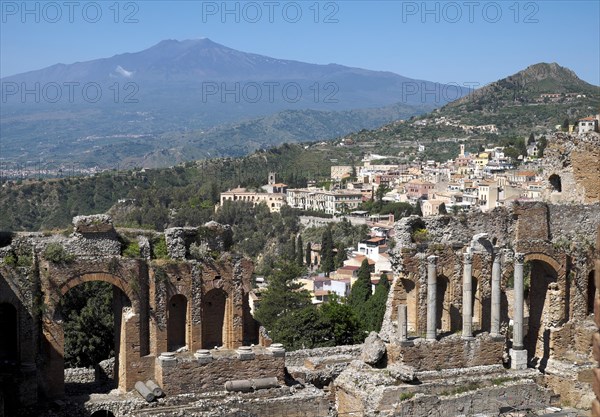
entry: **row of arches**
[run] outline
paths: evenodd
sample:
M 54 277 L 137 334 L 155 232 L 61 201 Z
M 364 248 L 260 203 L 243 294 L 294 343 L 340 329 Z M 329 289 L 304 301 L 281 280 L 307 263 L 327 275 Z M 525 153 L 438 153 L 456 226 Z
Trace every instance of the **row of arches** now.
M 225 337 L 230 330 L 230 316 L 228 313 L 230 309 L 230 298 L 225 291 L 219 288 L 215 288 L 205 293 L 202 308 L 202 349 L 208 349 L 223 346 L 225 341 Z M 169 351 L 175 351 L 180 348 L 190 344 L 191 334 L 190 336 L 191 309 L 186 296 L 182 294 L 174 294 L 170 299 L 168 303 L 167 320 L 167 345 Z

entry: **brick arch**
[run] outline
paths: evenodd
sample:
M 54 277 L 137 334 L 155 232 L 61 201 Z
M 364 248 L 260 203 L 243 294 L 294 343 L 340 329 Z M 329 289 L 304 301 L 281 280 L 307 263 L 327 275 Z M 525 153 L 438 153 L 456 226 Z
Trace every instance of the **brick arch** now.
M 537 252 L 525 253 L 525 261 L 532 261 L 536 260 L 544 262 L 553 268 L 557 273 L 560 276 L 563 271 L 563 266 L 556 260 L 552 257 L 544 253 Z
M 138 298 L 130 285 L 119 276 L 103 272 L 93 272 L 91 273 L 87 273 L 75 276 L 69 279 L 60 286 L 58 291 L 60 296 L 59 299 L 53 300 L 51 311 L 55 312 L 60 299 L 71 289 L 86 282 L 100 281 L 109 283 L 118 288 L 126 295 L 131 303 L 131 304 L 135 311 Z
M 99 272 L 95 273 L 87 273 L 80 275 L 68 280 L 68 281 L 61 285 L 60 290 L 61 295 L 65 295 L 67 291 L 76 286 L 85 282 L 100 281 L 107 282 L 117 287 L 125 293 L 131 301 L 136 298 L 134 293 L 130 286 L 121 277 L 108 273 Z
M 564 268 L 553 258 L 543 253 L 532 253 L 525 256 L 526 262 L 536 262 L 531 265 L 530 285 L 526 300 L 529 310 L 528 328 L 524 338 L 524 343 L 528 353 L 528 360 L 533 361 L 540 370 L 545 369 L 551 353 L 551 339 L 550 335 L 553 325 L 566 319 L 565 309 L 568 309 L 569 299 L 562 299 L 565 305 L 560 308 L 561 316 L 557 318 L 556 314 L 549 315 L 552 310 L 549 305 L 555 304 L 556 300 L 552 301 L 552 293 L 551 286 L 559 285 L 565 288 L 564 276 Z
M 71 289 L 83 283 L 96 281 L 107 282 L 120 290 L 128 299 L 137 318 L 140 300 L 138 295 L 122 277 L 105 272 L 88 272 L 69 277 L 52 292 L 46 294 L 46 301 L 48 309 L 43 320 L 42 330 L 45 339 L 44 352 L 47 364 L 44 373 L 47 395 L 61 397 L 64 393 L 64 333 L 63 322 L 60 316 L 58 307 L 63 296 Z M 127 373 L 127 366 L 129 358 L 133 358 L 140 353 L 134 353 L 133 346 L 140 345 L 139 323 L 132 326 L 124 325 L 122 319 L 115 317 L 115 332 L 121 332 L 115 341 L 115 371 L 115 378 L 120 389 L 127 390 L 131 389 L 133 385 Z M 123 339 L 132 342 L 123 344 Z

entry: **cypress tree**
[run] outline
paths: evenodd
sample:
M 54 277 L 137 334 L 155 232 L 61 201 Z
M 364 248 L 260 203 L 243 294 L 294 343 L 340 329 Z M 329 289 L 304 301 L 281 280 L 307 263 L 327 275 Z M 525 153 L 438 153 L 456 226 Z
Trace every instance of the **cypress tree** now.
M 418 215 L 420 217 L 424 216 L 423 215 L 421 205 L 421 199 L 417 200 L 416 205 L 414 212 L 414 214 Z
M 299 235 L 296 247 L 296 261 L 298 265 L 298 266 L 303 267 L 303 259 L 304 255 L 303 250 L 304 247 L 302 237 L 303 236 Z
M 332 233 L 330 227 L 327 227 L 323 234 L 322 238 L 321 249 L 321 268 L 325 275 L 329 277 L 329 273 L 334 269 L 333 240 Z
M 347 255 L 345 249 L 339 245 L 337 253 L 334 260 L 334 266 L 336 269 L 342 267 L 344 262 L 347 258 Z
M 379 331 L 380 330 L 385 313 L 390 284 L 386 274 L 382 274 L 379 282 L 376 287 L 374 295 L 368 300 L 366 309 L 369 313 L 368 320 L 369 326 L 369 330 Z
M 362 263 L 358 271 L 358 279 L 352 286 L 350 296 L 350 304 L 360 318 L 361 309 L 362 310 L 367 301 L 371 296 L 372 293 L 371 288 L 371 281 L 370 277 L 371 271 L 367 257 L 362 262 Z
M 306 248 L 305 258 L 306 264 L 308 267 L 312 266 L 312 258 L 311 260 L 312 250 L 311 244 L 312 243 L 308 242 Z

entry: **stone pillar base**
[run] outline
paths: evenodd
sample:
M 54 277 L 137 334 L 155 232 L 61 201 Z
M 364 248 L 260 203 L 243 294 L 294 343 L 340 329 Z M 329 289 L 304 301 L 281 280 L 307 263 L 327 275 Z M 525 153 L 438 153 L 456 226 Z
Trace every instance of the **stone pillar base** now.
M 510 349 L 511 365 L 511 369 L 520 370 L 527 368 L 527 350 L 523 349 L 519 350 Z

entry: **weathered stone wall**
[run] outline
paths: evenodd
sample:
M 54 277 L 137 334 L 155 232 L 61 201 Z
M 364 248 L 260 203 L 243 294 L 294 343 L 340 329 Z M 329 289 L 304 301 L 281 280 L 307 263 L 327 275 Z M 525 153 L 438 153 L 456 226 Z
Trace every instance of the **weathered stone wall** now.
M 415 372 L 413 382 L 398 379 L 398 369 L 392 364 L 383 369 L 374 368 L 356 361 L 334 382 L 336 393 L 336 407 L 339 415 L 370 416 L 414 416 L 437 415 L 449 416 L 486 414 L 497 415 L 501 412 L 510 411 L 511 407 L 530 407 L 539 410 L 550 404 L 553 393 L 539 384 L 537 371 L 530 370 L 513 372 L 505 370 L 502 365 L 482 366 L 432 371 Z
M 394 363 L 399 362 L 412 367 L 417 371 L 438 369 L 449 369 L 488 365 L 502 364 L 504 349 L 504 339 L 494 339 L 486 335 L 480 335 L 473 340 L 467 341 L 457 335 L 442 338 L 438 341 L 429 341 L 422 339 L 415 339 L 413 345 L 405 345 L 391 344 L 387 346 L 388 358 L 388 363 Z
M 458 394 L 442 396 L 434 395 L 422 395 L 400 403 L 396 402 L 389 412 L 384 410 L 376 415 L 383 416 L 420 416 L 441 415 L 448 416 L 497 414 L 499 410 L 509 411 L 515 408 L 536 406 L 542 408 L 546 405 L 550 405 L 551 394 L 534 383 L 514 383 L 503 386 L 494 387 Z
M 182 227 L 170 228 L 165 230 L 165 237 L 167 248 L 169 255 L 172 259 L 186 259 L 190 253 L 190 247 L 193 244 L 203 247 L 208 251 L 214 251 L 221 252 L 229 249 L 231 242 L 231 236 L 232 232 L 230 226 L 221 224 L 211 221 L 200 227 Z
M 87 383 L 92 383 L 96 381 L 96 371 L 92 368 L 66 368 L 64 373 L 64 377 L 65 383 L 76 383 L 80 384 Z
M 583 135 L 569 135 L 562 133 L 557 133 L 549 137 L 548 145 L 544 153 L 544 174 L 546 185 L 545 199 L 558 203 L 591 203 L 600 201 L 600 136 L 597 132 Z M 561 188 L 560 192 L 553 187 L 549 180 L 552 175 L 560 176 Z
M 324 358 L 329 356 L 342 355 L 347 355 L 353 358 L 358 359 L 360 356 L 362 349 L 362 345 L 349 345 L 347 346 L 343 346 L 327 347 L 311 349 L 305 349 L 288 352 L 286 352 L 285 361 L 285 365 L 288 367 L 304 366 L 306 359 L 314 357 L 320 357 Z
M 183 354 L 177 355 L 177 361 L 167 362 L 157 359 L 157 382 L 163 389 L 167 395 L 185 394 L 190 393 L 223 390 L 226 382 L 233 380 L 253 379 L 271 377 L 276 377 L 281 385 L 284 381 L 285 358 L 281 356 L 275 356 L 265 348 L 254 347 L 254 357 L 250 359 L 240 359 L 235 351 L 212 351 L 212 361 L 208 362 L 200 361 L 190 354 Z
M 131 393 L 124 397 L 106 396 L 95 396 L 94 400 L 85 403 L 77 402 L 65 402 L 59 410 L 55 408 L 51 410 L 33 410 L 22 417 L 69 417 L 78 416 L 89 417 L 95 412 L 103 412 L 110 411 L 117 417 L 230 417 L 234 416 L 245 417 L 324 417 L 336 415 L 330 412 L 330 405 L 323 391 L 313 388 L 307 387 L 303 389 L 292 390 L 288 387 L 277 388 L 246 393 L 238 393 L 212 392 L 208 394 L 200 393 L 193 393 L 181 396 L 167 396 L 149 404 L 136 393 Z

